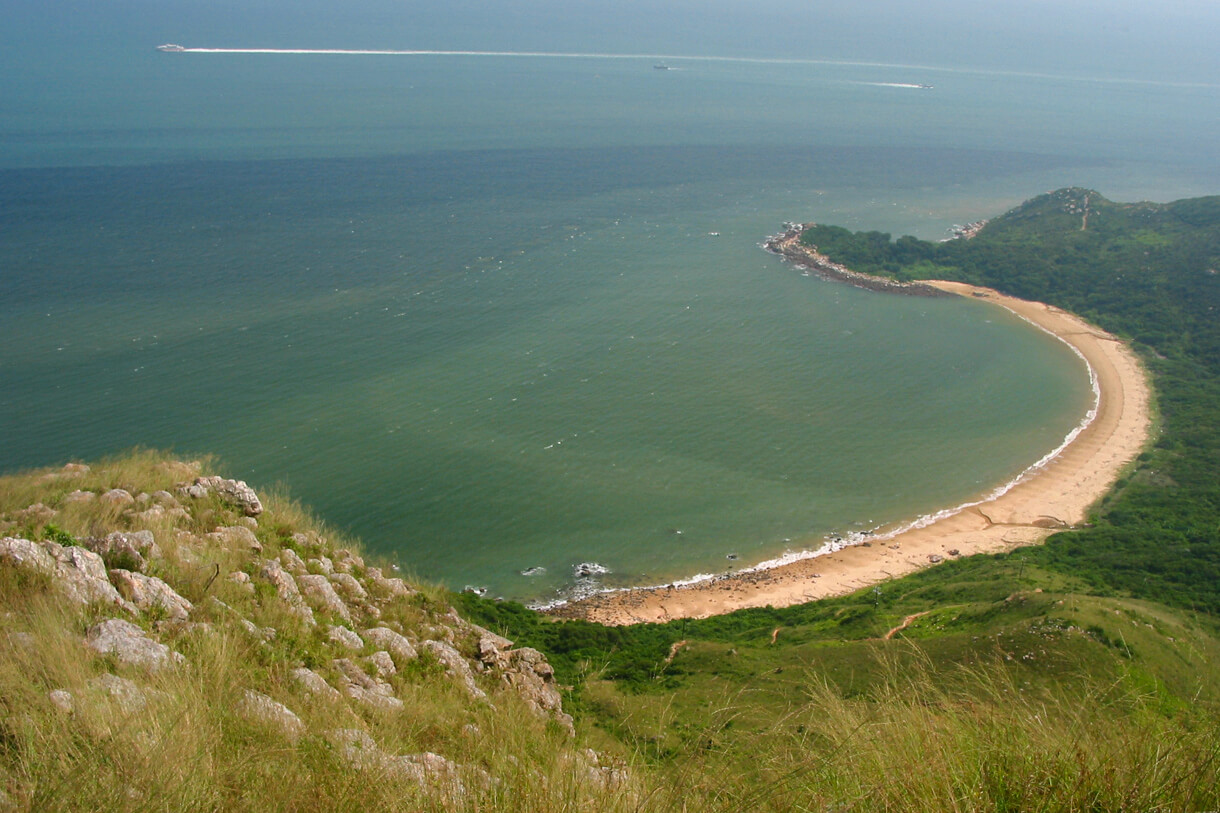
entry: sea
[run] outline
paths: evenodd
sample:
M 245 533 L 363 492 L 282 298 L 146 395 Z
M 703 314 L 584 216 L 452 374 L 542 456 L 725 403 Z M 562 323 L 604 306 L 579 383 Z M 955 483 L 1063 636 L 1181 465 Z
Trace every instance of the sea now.
M 804 274 L 759 247 L 787 221 L 815 221 L 932 239 L 1062 185 L 1089 186 L 1116 200 L 1167 200 L 1220 190 L 1220 88 L 1213 84 L 935 65 L 625 53 L 163 53 L 154 39 L 93 44 L 69 55 L 9 47 L 0 61 L 0 471 L 11 472 L 154 446 L 187 458 L 212 453 L 224 474 L 287 493 L 406 572 L 454 588 L 542 604 L 606 588 L 666 583 L 753 566 L 964 502 L 1010 481 L 1062 441 L 1089 411 L 1093 396 L 1085 364 L 1058 340 L 983 302 L 874 293 Z

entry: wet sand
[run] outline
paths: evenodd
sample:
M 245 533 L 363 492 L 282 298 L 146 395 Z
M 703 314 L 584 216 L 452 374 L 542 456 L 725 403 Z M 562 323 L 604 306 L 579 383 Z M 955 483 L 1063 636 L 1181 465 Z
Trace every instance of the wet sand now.
M 738 574 L 679 588 L 649 588 L 602 594 L 552 609 L 551 614 L 586 619 L 614 625 L 704 617 L 750 607 L 791 605 L 844 594 L 960 556 L 1006 550 L 1043 541 L 1051 533 L 1084 522 L 1089 508 L 1098 501 L 1148 442 L 1151 430 L 1150 389 L 1145 373 L 1133 352 L 1115 337 L 1060 309 L 999 294 L 992 290 L 959 283 L 936 281 L 928 283 L 948 293 L 985 299 L 1010 310 L 1063 339 L 1082 354 L 1093 369 L 1100 394 L 1095 419 L 1048 464 L 1027 474 L 1005 493 L 921 528 L 909 529 L 886 540 L 887 529 L 881 529 L 871 542 L 768 570 Z

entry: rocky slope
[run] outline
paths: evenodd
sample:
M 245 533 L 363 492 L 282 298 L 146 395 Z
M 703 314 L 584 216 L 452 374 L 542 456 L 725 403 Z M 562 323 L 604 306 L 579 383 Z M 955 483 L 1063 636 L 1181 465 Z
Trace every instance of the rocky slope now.
M 220 668 L 229 682 L 198 693 L 221 697 L 224 708 L 208 707 L 221 742 L 199 749 L 221 759 L 226 749 L 250 759 L 249 741 L 299 757 L 316 753 L 338 774 L 364 774 L 394 789 L 389 799 L 423 799 L 446 808 L 473 806 L 513 794 L 512 785 L 560 782 L 563 794 L 604 802 L 627 793 L 628 777 L 621 765 L 575 745 L 573 724 L 545 657 L 458 617 L 437 590 L 422 590 L 368 562 L 350 547 L 339 547 L 291 502 L 269 506 L 246 483 L 202 474 L 199 466 L 145 454 L 96 468 L 80 465 L 0 481 L 0 645 L 14 669 L 0 671 L 4 724 L 0 734 L 0 790 L 8 806 L 41 807 L 46 760 L 29 752 L 40 741 L 83 738 L 103 756 L 108 749 L 98 725 L 142 727 L 147 738 L 165 721 L 155 707 L 192 707 L 190 694 Z M 505 752 L 505 740 L 487 736 L 484 727 L 509 726 L 550 744 L 532 759 Z M 166 790 L 157 783 L 113 781 L 133 807 L 166 804 Z M 422 726 L 432 729 L 412 737 L 401 732 Z M 65 655 L 72 668 L 50 661 Z M 147 759 L 162 749 L 145 745 Z

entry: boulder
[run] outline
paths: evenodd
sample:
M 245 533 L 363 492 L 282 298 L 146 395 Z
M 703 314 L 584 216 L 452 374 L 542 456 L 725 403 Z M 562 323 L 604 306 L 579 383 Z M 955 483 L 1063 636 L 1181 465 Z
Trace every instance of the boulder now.
M 6 537 L 0 540 L 0 564 L 43 573 L 50 577 L 55 588 L 73 602 L 81 605 L 96 602 L 119 606 L 133 613 L 135 608 L 124 601 L 107 577 L 105 565 L 100 556 L 82 547 L 61 545 L 48 541 L 38 543 L 18 538 Z
M 324 556 L 317 558 L 312 558 L 308 560 L 307 565 L 311 571 L 315 570 L 324 575 L 328 576 L 334 573 L 334 569 L 332 560 Z
M 386 627 L 378 627 L 365 630 L 363 634 L 366 641 L 374 646 L 389 651 L 400 668 L 408 662 L 418 657 L 416 650 L 404 636 Z
M 461 767 L 444 757 L 430 752 L 398 756 L 385 753 L 366 732 L 358 729 L 342 729 L 327 732 L 324 737 L 339 752 L 341 759 L 353 769 L 372 772 L 392 779 L 411 782 L 438 793 L 454 803 L 466 796 L 467 790 L 462 778 L 463 773 L 486 789 L 496 784 L 487 772 L 477 767 Z
M 88 682 L 88 686 L 95 691 L 103 693 L 114 699 L 123 713 L 130 714 L 144 709 L 148 701 L 148 694 L 132 681 L 109 673 L 106 673 Z
M 203 489 L 203 496 L 209 493 L 215 494 L 223 501 L 240 509 L 246 516 L 259 516 L 263 511 L 263 507 L 255 491 L 244 482 L 213 476 L 196 478 L 193 484 L 193 489 L 190 485 L 185 489 L 188 496 L 199 498 L 199 488 Z
M 372 708 L 387 711 L 397 711 L 403 708 L 403 702 L 394 695 L 393 688 L 389 683 L 374 678 L 349 659 L 335 659 L 332 664 L 344 680 L 343 691 L 347 696 Z
M 333 573 L 328 576 L 330 581 L 349 601 L 360 602 L 368 601 L 368 594 L 364 588 L 357 579 L 348 573 Z
M 286 548 L 280 551 L 279 559 L 284 568 L 296 575 L 307 573 L 307 568 L 305 563 L 293 549 Z
M 505 683 L 519 694 L 529 707 L 538 715 L 552 717 L 571 732 L 574 732 L 572 718 L 562 710 L 562 698 L 554 679 L 554 671 L 543 655 L 535 649 L 525 647 L 509 651 L 506 656 L 507 663 L 502 676 Z
M 339 700 L 342 696 L 339 691 L 332 687 L 322 676 L 310 669 L 302 667 L 291 670 L 292 676 L 307 694 L 332 701 Z
M 352 619 L 349 609 L 340 598 L 327 578 L 320 575 L 305 574 L 298 577 L 297 582 L 306 601 L 317 611 L 329 613 L 350 623 Z
M 98 495 L 91 491 L 76 490 L 64 496 L 60 505 L 66 505 L 81 502 L 89 502 L 95 500 Z
M 328 630 L 328 638 L 333 642 L 349 649 L 356 650 L 361 650 L 364 646 L 364 642 L 357 633 L 345 627 L 339 626 L 331 626 Z
M 74 710 L 74 699 L 71 693 L 65 690 L 59 689 L 48 692 L 48 699 L 56 708 L 65 713 L 71 714 Z
M 98 498 L 99 501 L 115 507 L 121 507 L 133 504 L 136 500 L 127 490 L 115 488 L 103 493 Z
M 100 556 L 108 566 L 141 571 L 145 570 L 148 558 L 160 558 L 161 552 L 152 532 L 146 530 L 130 532 L 113 532 L 104 537 L 90 537 L 82 540 L 82 545 Z
M 366 580 L 381 593 L 391 598 L 412 596 L 417 592 L 410 587 L 400 578 L 386 578 L 380 569 L 375 567 L 366 569 Z
M 392 676 L 396 674 L 397 670 L 390 654 L 384 650 L 380 650 L 364 659 L 371 664 L 378 677 L 384 679 Z
M 305 725 L 297 715 L 284 705 L 261 693 L 246 689 L 235 707 L 236 714 L 250 722 L 267 726 L 276 730 L 288 739 L 294 741 L 305 732 Z
M 180 595 L 161 579 L 121 569 L 114 569 L 109 572 L 110 579 L 122 596 L 144 612 L 159 606 L 170 618 L 181 621 L 186 621 L 192 608 L 192 603 Z
M 281 567 L 279 563 L 273 560 L 264 560 L 260 575 L 274 586 L 280 599 L 286 603 L 292 611 L 306 623 L 312 625 L 316 623 L 314 619 L 312 610 L 306 605 L 292 576 Z
M 227 547 L 248 550 L 254 553 L 261 553 L 263 547 L 251 529 L 243 526 L 222 526 L 217 528 L 211 533 L 207 534 L 206 538 L 217 544 Z
M 445 668 L 447 674 L 452 678 L 458 681 L 472 698 L 480 700 L 486 700 L 486 694 L 475 683 L 470 665 L 453 646 L 445 642 L 429 640 L 422 643 L 423 648 L 432 654 Z
M 109 619 L 94 625 L 88 632 L 85 641 L 86 645 L 100 654 L 112 654 L 122 663 L 143 667 L 151 671 L 184 662 L 185 658 L 179 653 L 171 651 L 167 646 L 151 639 L 138 627 L 122 619 Z

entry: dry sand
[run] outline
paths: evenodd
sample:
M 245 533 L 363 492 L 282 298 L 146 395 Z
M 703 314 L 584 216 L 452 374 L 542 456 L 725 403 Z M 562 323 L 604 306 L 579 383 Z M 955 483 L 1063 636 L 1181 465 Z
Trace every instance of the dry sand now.
M 1132 351 L 1113 336 L 1060 309 L 960 283 L 938 281 L 930 284 L 954 294 L 982 298 L 1008 309 L 1063 339 L 1082 354 L 1094 371 L 1100 395 L 1094 420 L 1047 465 L 1029 472 L 1006 493 L 921 528 L 912 528 L 894 536 L 763 571 L 744 573 L 679 588 L 647 588 L 602 594 L 554 609 L 552 613 L 614 625 L 702 617 L 766 605 L 780 607 L 843 594 L 947 560 L 953 556 L 1002 551 L 1043 541 L 1052 532 L 1084 522 L 1089 508 L 1098 501 L 1148 442 L 1151 427 L 1150 390 L 1144 371 Z

